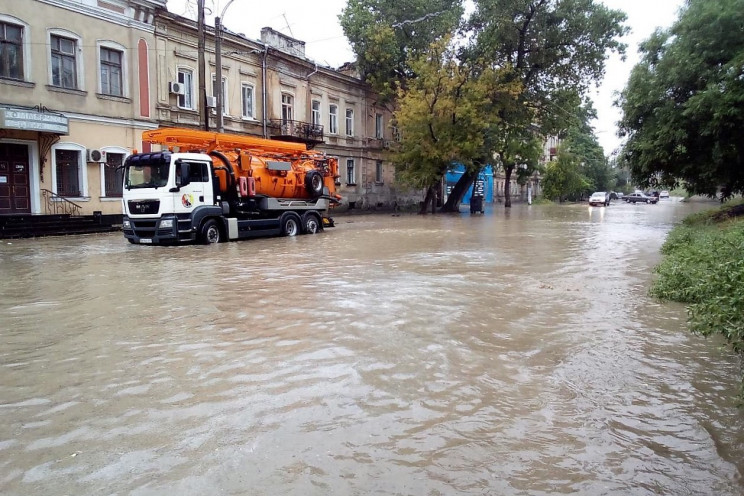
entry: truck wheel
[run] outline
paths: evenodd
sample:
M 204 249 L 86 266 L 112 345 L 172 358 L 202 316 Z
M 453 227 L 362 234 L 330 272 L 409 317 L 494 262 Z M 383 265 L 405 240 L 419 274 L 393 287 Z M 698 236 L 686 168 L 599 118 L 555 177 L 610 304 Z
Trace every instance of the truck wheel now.
M 281 234 L 284 236 L 295 236 L 301 232 L 299 215 L 288 213 L 282 217 L 281 222 Z
M 200 240 L 205 244 L 213 244 L 221 242 L 221 233 L 219 227 L 217 223 L 214 219 L 209 219 L 204 222 L 200 231 Z
M 322 224 L 320 219 L 317 214 L 311 213 L 307 213 L 303 216 L 302 221 L 303 233 L 308 234 L 315 234 L 322 230 Z
M 322 195 L 323 191 L 323 175 L 318 171 L 314 170 L 306 173 L 305 178 L 305 186 L 308 192 L 314 197 Z

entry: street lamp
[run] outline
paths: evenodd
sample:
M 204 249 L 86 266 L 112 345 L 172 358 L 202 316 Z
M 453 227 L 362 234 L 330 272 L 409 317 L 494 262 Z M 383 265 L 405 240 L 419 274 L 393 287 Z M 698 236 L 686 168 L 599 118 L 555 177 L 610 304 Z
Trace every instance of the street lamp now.
M 221 15 L 215 18 L 215 54 L 216 72 L 215 79 L 216 101 L 217 123 L 218 132 L 224 132 L 224 118 L 223 113 L 224 103 L 224 98 L 222 81 L 221 50 L 222 31 L 221 18 L 223 18 L 227 9 L 234 0 L 229 0 L 222 10 Z

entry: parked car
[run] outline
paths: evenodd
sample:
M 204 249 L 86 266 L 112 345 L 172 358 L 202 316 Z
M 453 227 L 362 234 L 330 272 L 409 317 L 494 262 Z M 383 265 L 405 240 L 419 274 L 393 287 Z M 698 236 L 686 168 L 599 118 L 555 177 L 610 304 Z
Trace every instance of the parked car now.
M 668 198 L 670 197 L 669 193 L 670 192 L 666 190 L 662 190 L 659 195 L 659 198 Z
M 608 206 L 610 203 L 610 194 L 606 192 L 594 192 L 589 199 L 589 206 L 601 205 Z
M 642 193 L 638 192 L 623 196 L 623 200 L 629 203 L 647 203 L 655 204 L 659 201 L 658 197 L 652 196 L 648 196 Z

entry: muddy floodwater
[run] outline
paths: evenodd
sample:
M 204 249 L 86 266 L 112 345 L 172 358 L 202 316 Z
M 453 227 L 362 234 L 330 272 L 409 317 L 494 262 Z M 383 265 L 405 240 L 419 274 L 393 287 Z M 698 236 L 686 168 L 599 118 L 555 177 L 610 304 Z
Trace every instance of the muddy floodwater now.
M 689 334 L 684 306 L 652 300 L 646 293 L 664 240 L 671 227 L 689 213 L 716 204 L 684 203 L 671 199 L 652 205 L 612 204 L 608 209 L 584 205 L 489 207 L 483 216 L 366 215 L 337 217 L 337 227 L 318 235 L 233 242 L 214 246 L 130 246 L 120 234 L 0 241 L 0 495 L 554 495 L 741 495 L 744 491 L 744 414 L 737 407 L 739 360 L 720 340 Z

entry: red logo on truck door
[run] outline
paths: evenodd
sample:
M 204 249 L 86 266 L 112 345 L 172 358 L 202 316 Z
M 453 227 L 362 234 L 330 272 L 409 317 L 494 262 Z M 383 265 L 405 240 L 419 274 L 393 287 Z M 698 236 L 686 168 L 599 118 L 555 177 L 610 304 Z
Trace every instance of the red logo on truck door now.
M 182 197 L 182 203 L 184 207 L 189 208 L 192 206 L 194 200 L 192 195 L 190 194 L 183 194 Z

